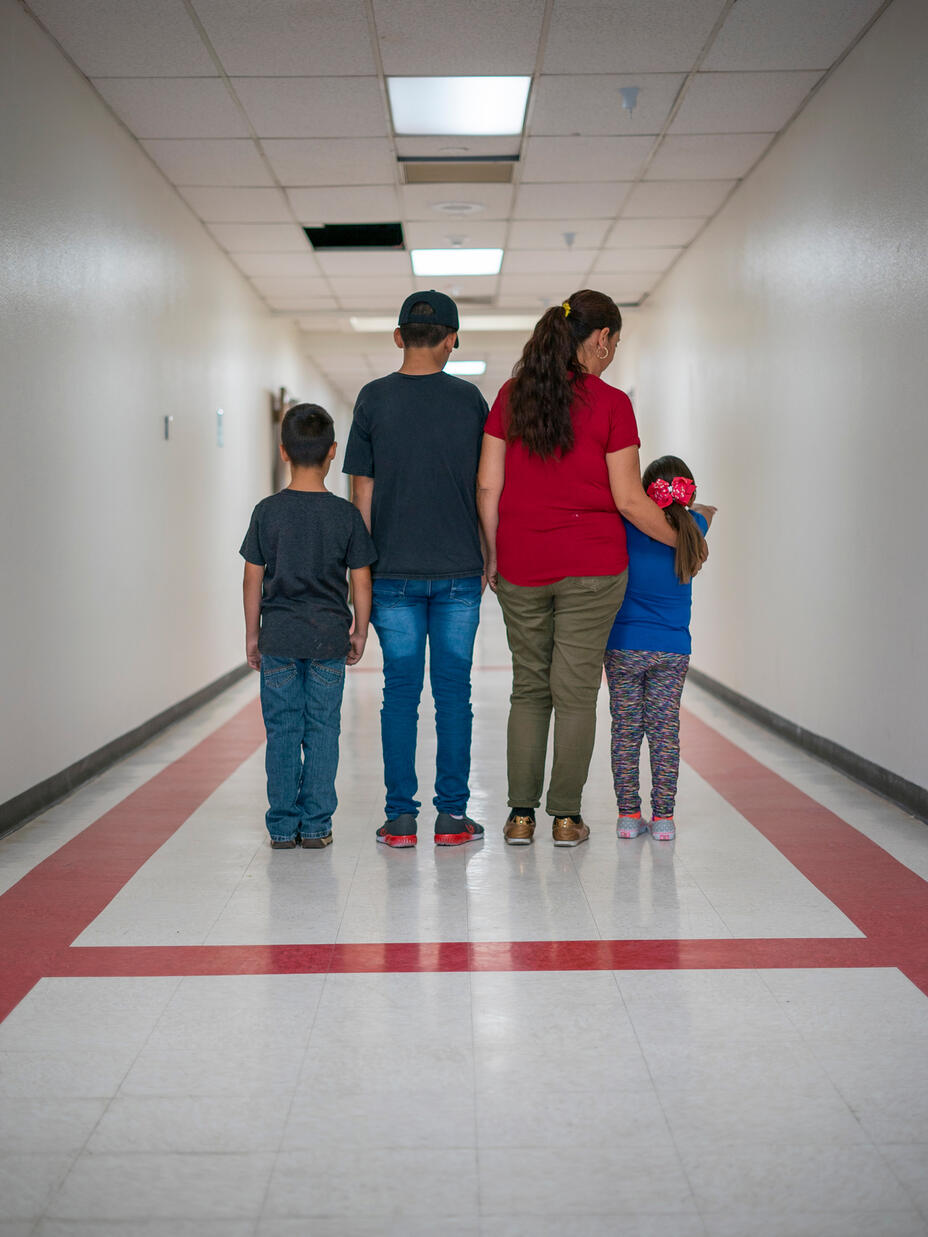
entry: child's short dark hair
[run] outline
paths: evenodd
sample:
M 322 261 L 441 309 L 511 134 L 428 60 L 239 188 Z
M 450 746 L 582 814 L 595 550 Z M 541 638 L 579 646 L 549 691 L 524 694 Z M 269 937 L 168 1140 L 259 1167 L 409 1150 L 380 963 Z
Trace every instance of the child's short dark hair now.
M 318 467 L 324 462 L 335 440 L 334 422 L 329 413 L 319 405 L 305 403 L 294 405 L 285 413 L 281 426 L 281 442 L 291 463 L 299 467 Z
M 400 334 L 405 347 L 420 347 L 435 348 L 443 342 L 449 334 L 456 334 L 455 329 L 442 324 L 416 323 L 407 323 L 399 327 Z M 430 316 L 435 314 L 434 306 L 427 302 L 416 302 L 411 308 L 410 313 L 416 316 Z

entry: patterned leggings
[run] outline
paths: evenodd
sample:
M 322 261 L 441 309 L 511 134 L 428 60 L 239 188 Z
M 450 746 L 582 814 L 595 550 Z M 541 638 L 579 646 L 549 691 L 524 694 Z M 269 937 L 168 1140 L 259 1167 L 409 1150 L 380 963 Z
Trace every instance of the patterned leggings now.
M 690 657 L 684 654 L 633 650 L 606 650 L 605 667 L 609 689 L 612 724 L 611 756 L 617 805 L 620 815 L 632 815 L 640 811 L 639 778 L 640 751 L 643 735 L 648 737 L 652 784 L 651 804 L 653 817 L 673 817 L 679 767 L 679 706 Z

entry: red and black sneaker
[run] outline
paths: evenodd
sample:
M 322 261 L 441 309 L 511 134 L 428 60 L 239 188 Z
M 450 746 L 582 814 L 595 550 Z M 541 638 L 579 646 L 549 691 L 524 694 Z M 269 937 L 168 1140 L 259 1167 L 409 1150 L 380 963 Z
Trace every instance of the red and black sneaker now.
M 440 812 L 437 817 L 435 825 L 435 844 L 441 846 L 454 846 L 459 845 L 482 838 L 484 834 L 483 827 L 464 815 L 457 817 L 445 812 Z
M 416 817 L 411 814 L 405 813 L 395 818 L 387 820 L 376 832 L 376 841 L 397 848 L 415 847 L 417 843 L 417 824 Z

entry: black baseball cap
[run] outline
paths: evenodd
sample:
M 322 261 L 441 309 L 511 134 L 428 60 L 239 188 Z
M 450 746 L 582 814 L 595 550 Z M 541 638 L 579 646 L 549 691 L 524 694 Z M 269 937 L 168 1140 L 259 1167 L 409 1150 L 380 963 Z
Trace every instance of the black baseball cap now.
M 435 290 L 415 292 L 406 298 L 399 312 L 398 325 L 416 324 L 444 326 L 459 332 L 459 318 L 457 306 L 452 298 Z M 423 303 L 428 305 L 434 310 L 432 314 L 412 313 L 413 307 Z M 456 338 L 454 347 L 458 346 L 459 342 Z

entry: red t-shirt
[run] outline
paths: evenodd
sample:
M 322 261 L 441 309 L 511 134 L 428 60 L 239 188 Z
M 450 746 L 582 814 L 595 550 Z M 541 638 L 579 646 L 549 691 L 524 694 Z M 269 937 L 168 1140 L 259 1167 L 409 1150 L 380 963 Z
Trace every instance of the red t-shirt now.
M 625 530 L 611 494 L 605 455 L 640 444 L 634 412 L 627 395 L 591 375 L 586 374 L 570 408 L 576 444 L 564 457 L 557 453 L 546 460 L 528 452 L 519 439 L 506 445 L 504 488 L 500 499 L 497 547 L 498 571 L 508 582 L 522 586 L 540 586 L 568 577 L 619 575 L 628 567 Z M 505 441 L 508 415 L 508 381 L 498 393 L 485 426 L 485 433 Z

